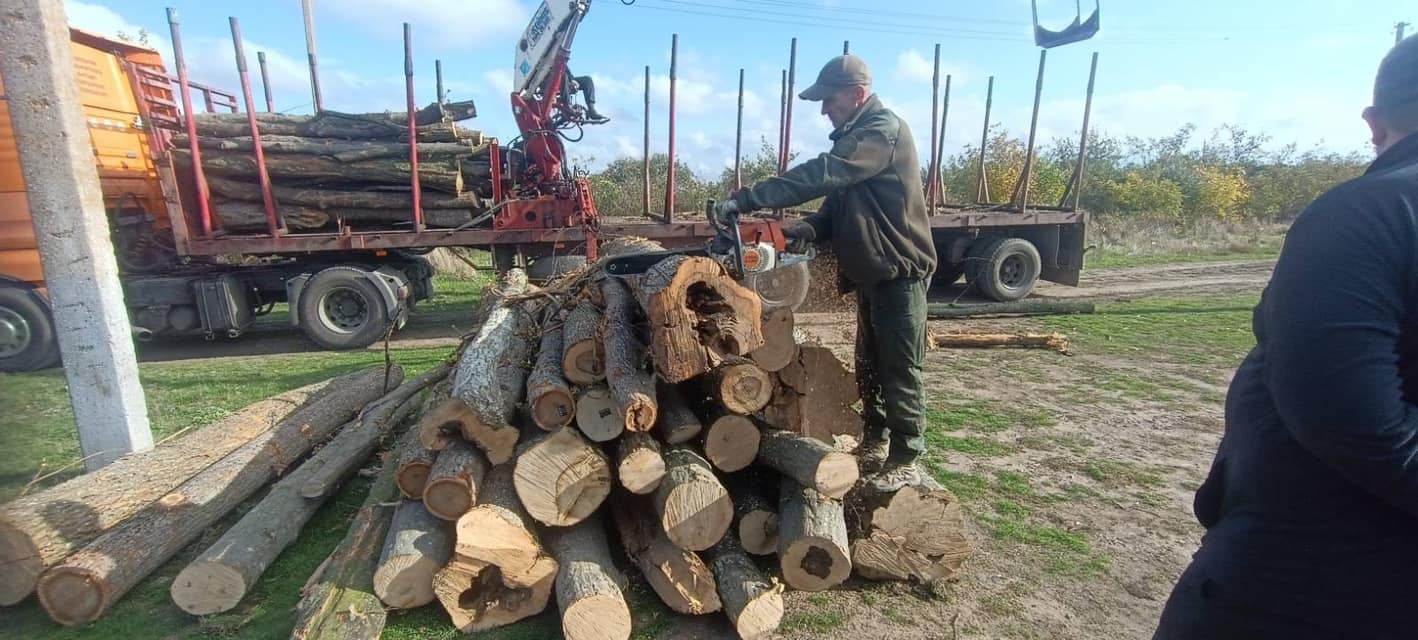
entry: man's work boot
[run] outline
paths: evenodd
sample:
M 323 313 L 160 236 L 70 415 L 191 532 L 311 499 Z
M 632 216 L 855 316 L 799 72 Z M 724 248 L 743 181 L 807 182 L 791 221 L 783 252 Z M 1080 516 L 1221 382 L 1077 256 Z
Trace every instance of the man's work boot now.
M 870 477 L 869 482 L 874 489 L 883 493 L 894 493 L 907 486 L 916 485 L 922 483 L 922 477 L 914 459 L 910 460 L 892 460 L 888 459 L 882 469 Z
M 585 117 L 587 124 L 591 124 L 596 125 L 608 123 L 610 120 L 608 117 L 604 116 L 597 111 L 594 106 L 588 106 L 585 112 Z
M 866 436 L 858 448 L 857 452 L 859 469 L 865 473 L 872 473 L 881 469 L 884 465 L 889 453 L 890 443 L 886 438 Z

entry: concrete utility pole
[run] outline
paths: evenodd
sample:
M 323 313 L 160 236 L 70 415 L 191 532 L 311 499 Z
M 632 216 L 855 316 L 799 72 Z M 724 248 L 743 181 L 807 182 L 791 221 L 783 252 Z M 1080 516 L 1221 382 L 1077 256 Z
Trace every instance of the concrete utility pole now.
M 85 466 L 92 472 L 128 452 L 150 448 L 153 442 L 121 288 L 89 132 L 80 104 L 66 16 L 61 0 L 6 0 L 0 19 L 0 57 L 20 161 L 45 275 Z
M 1411 23 L 1402 21 L 1395 24 L 1395 46 L 1404 39 L 1407 27 L 1412 25 Z

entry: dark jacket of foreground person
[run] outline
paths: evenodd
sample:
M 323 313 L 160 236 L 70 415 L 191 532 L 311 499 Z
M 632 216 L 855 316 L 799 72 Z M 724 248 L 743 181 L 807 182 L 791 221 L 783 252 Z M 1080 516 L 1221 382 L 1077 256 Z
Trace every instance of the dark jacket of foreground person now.
M 1413 612 L 1418 603 L 1418 405 L 1418 265 L 1418 134 L 1412 134 L 1385 151 L 1362 176 L 1323 195 L 1296 220 L 1252 321 L 1257 344 L 1237 371 L 1227 397 L 1225 433 L 1208 478 L 1195 495 L 1195 514 L 1208 531 L 1169 601 L 1157 633 L 1157 639 L 1418 638 Z

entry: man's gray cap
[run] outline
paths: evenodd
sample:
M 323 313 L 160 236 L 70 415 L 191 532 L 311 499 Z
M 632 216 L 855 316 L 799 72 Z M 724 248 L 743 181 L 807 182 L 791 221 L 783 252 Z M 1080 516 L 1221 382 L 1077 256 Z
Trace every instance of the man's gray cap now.
M 1382 112 L 1410 108 L 1418 105 L 1418 36 L 1410 36 L 1399 43 L 1386 55 L 1377 72 L 1374 90 L 1373 106 Z
M 829 97 L 836 91 L 843 88 L 858 85 L 869 86 L 871 82 L 871 73 L 866 63 L 860 58 L 850 54 L 833 57 L 824 65 L 815 82 L 798 96 L 802 99 L 812 101 L 822 101 Z

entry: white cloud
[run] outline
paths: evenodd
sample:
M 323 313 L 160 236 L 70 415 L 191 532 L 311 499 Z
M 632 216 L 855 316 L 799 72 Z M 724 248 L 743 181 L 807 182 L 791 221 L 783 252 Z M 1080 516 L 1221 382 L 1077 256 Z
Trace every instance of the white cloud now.
M 929 85 L 934 76 L 934 59 L 915 49 L 909 49 L 898 54 L 895 72 L 895 79 L 917 85 Z M 962 66 L 953 64 L 943 59 L 941 67 L 941 82 L 943 87 L 947 75 L 953 76 L 953 86 L 957 87 L 963 84 L 968 77 L 966 69 Z
M 327 4 L 343 16 L 364 27 L 371 33 L 394 39 L 402 38 L 401 23 L 407 21 L 413 25 L 416 47 L 420 40 L 438 42 L 440 46 L 451 48 L 473 48 L 490 41 L 500 44 L 506 43 L 503 38 L 516 36 L 528 21 L 527 12 L 517 0 L 476 0 L 475 4 L 463 0 L 336 0 Z
M 507 95 L 513 93 L 514 83 L 513 73 L 507 69 L 493 69 L 483 72 L 482 77 L 489 87 L 498 95 Z

